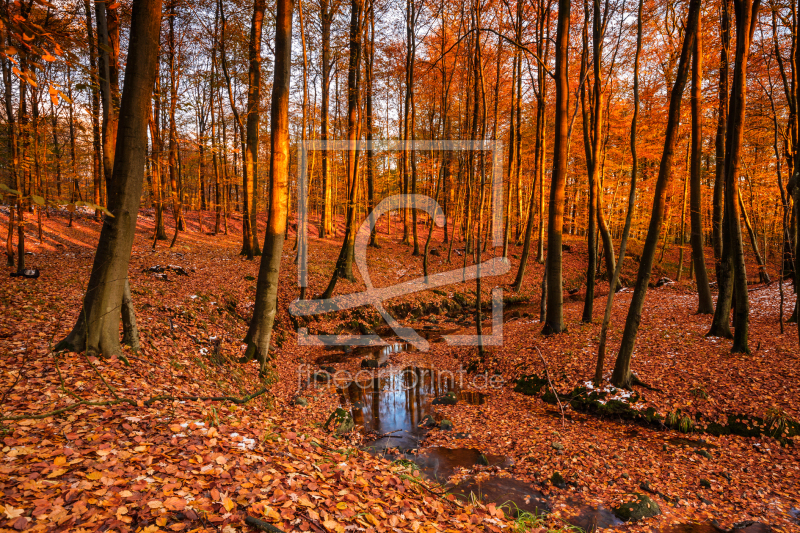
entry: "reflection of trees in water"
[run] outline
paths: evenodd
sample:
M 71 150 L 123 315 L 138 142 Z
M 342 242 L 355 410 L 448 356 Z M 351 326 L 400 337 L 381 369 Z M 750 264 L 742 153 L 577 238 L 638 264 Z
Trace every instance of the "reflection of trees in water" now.
M 415 432 L 423 417 L 430 413 L 430 404 L 433 399 L 456 389 L 454 377 L 448 372 L 440 373 L 430 369 L 414 367 L 408 367 L 398 372 L 376 372 L 370 380 L 359 382 L 354 381 L 339 391 L 342 402 L 351 405 L 354 419 L 357 424 L 370 431 L 385 432 L 399 429 Z

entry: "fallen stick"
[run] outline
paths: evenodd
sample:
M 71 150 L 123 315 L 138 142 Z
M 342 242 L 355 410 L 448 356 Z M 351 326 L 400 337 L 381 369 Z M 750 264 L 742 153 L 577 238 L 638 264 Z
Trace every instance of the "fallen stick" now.
M 250 526 L 259 530 L 264 531 L 271 533 L 284 533 L 282 530 L 266 522 L 251 516 L 246 516 L 245 523 Z
M 560 401 L 559 397 L 555 388 L 554 387 L 550 378 L 549 372 L 546 361 L 538 347 L 539 346 L 534 346 L 542 361 L 544 366 L 546 376 L 551 389 L 556 399 L 561 412 L 562 423 L 562 427 L 566 426 L 565 425 L 565 419 L 564 408 Z

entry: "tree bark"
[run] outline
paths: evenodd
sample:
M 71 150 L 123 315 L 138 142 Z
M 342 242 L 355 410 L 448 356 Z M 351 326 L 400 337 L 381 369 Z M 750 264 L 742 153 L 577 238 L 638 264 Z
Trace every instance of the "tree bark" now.
M 288 214 L 288 193 L 290 156 L 288 108 L 290 92 L 293 0 L 277 0 L 274 76 L 270 117 L 271 139 L 269 185 L 270 198 L 267 228 L 265 233 L 264 252 L 259 268 L 254 311 L 247 334 L 244 341 L 248 344 L 245 355 L 246 359 L 256 358 L 259 362 L 262 375 L 267 372 L 268 351 L 277 309 L 277 296 L 281 260 Z
M 703 239 L 701 177 L 702 139 L 702 84 L 703 62 L 703 46 L 702 17 L 700 17 L 694 45 L 692 73 L 691 101 L 692 121 L 691 165 L 690 174 L 690 213 L 692 258 L 698 294 L 698 314 L 712 314 L 714 309 L 705 262 Z
M 564 199 L 567 165 L 568 135 L 569 123 L 568 114 L 569 96 L 568 59 L 570 18 L 570 0 L 559 0 L 558 20 L 556 42 L 556 63 L 555 67 L 556 103 L 554 155 L 551 183 L 548 227 L 546 268 L 547 272 L 547 294 L 546 313 L 543 330 L 544 335 L 565 332 L 563 320 L 562 257 L 562 231 L 564 212 Z
M 115 154 L 112 177 L 108 189 L 109 209 L 114 217 L 105 217 L 82 309 L 70 334 L 56 346 L 56 350 L 86 351 L 91 354 L 122 355 L 119 336 L 120 312 L 131 253 L 143 182 L 147 140 L 147 115 L 155 77 L 161 16 L 161 0 L 134 0 L 132 8 L 128 63 L 120 109 L 120 124 L 117 135 L 117 143 L 120 148 Z

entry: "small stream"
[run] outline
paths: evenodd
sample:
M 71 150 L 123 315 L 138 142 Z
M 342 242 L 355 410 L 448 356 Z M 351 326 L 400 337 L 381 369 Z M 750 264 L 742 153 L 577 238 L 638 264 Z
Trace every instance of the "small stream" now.
M 448 478 L 463 470 L 472 470 L 477 466 L 494 466 L 505 470 L 513 466 L 513 460 L 505 456 L 490 454 L 474 448 L 420 447 L 435 416 L 433 400 L 453 392 L 460 402 L 481 406 L 486 400 L 484 394 L 474 391 L 462 390 L 460 375 L 441 373 L 428 368 L 406 367 L 401 369 L 393 368 L 379 368 L 372 373 L 370 378 L 352 382 L 337 388 L 342 405 L 349 408 L 356 425 L 365 435 L 374 437 L 366 442 L 365 447 L 372 453 L 383 455 L 390 459 L 406 459 L 414 462 L 423 475 L 445 485 L 448 492 L 465 499 L 476 497 L 486 502 L 506 503 L 514 516 L 521 511 L 536 514 L 548 513 L 551 509 L 549 500 L 530 483 L 512 478 L 493 475 L 481 482 L 472 474 L 456 485 L 448 484 Z M 586 531 L 623 524 L 608 509 L 591 507 L 576 501 L 572 502 L 578 514 L 570 522 Z M 408 346 L 396 344 L 369 351 L 361 350 L 358 355 L 370 354 L 381 367 L 389 363 L 392 355 L 406 350 Z
M 420 447 L 430 429 L 442 421 L 435 419 L 434 400 L 452 392 L 461 404 L 481 405 L 487 400 L 482 393 L 462 389 L 461 375 L 410 366 L 400 369 L 390 366 L 393 355 L 413 349 L 408 345 L 399 343 L 381 347 L 354 351 L 350 356 L 371 358 L 377 361 L 378 369 L 358 375 L 368 377 L 336 387 L 342 406 L 349 408 L 357 427 L 367 438 L 365 448 L 372 453 L 392 459 L 406 459 L 415 463 L 423 475 L 444 485 L 448 492 L 465 499 L 475 497 L 487 503 L 505 504 L 513 516 L 525 511 L 536 515 L 551 512 L 551 502 L 529 482 L 493 474 L 487 479 L 475 477 L 475 467 L 492 466 L 504 471 L 514 466 L 513 459 L 504 456 L 489 454 L 474 448 Z M 623 525 L 611 510 L 570 498 L 561 513 L 573 516 L 565 521 L 588 532 Z M 667 533 L 720 533 L 719 529 L 710 524 L 689 523 L 669 526 L 661 531 Z M 763 524 L 756 523 L 732 531 L 744 533 L 762 533 L 770 530 Z M 677 437 L 669 440 L 671 444 L 697 446 L 697 442 Z M 447 481 L 456 473 L 465 471 L 469 474 L 456 485 Z M 455 433 L 456 439 L 467 434 Z M 796 511 L 800 520 L 800 510 Z

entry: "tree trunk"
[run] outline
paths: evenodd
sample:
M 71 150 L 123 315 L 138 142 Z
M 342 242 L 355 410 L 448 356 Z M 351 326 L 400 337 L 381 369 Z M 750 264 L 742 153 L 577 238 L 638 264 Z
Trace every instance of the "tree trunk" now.
M 756 23 L 760 0 L 734 0 L 736 24 L 736 51 L 733 81 L 731 89 L 729 124 L 726 140 L 725 185 L 725 202 L 729 207 L 730 240 L 733 264 L 733 285 L 735 304 L 735 324 L 734 341 L 730 353 L 750 353 L 748 345 L 749 307 L 744 249 L 740 221 L 740 210 L 737 198 L 740 155 L 744 132 L 744 125 L 746 113 L 746 78 L 750 44 Z
M 757 237 L 751 223 L 742 198 L 741 191 L 737 185 L 737 193 L 739 206 L 751 244 L 759 269 L 759 279 L 761 283 L 767 284 L 771 283 L 771 281 L 767 271 L 765 260 L 760 252 L 757 241 Z
M 702 139 L 702 93 L 703 47 L 702 17 L 698 21 L 698 29 L 694 46 L 692 73 L 691 102 L 692 119 L 692 133 L 690 181 L 690 214 L 692 259 L 698 293 L 698 314 L 712 314 L 714 309 L 705 262 L 703 240 L 701 177 Z
M 121 148 L 115 154 L 112 177 L 108 189 L 109 209 L 114 217 L 105 217 L 82 309 L 70 334 L 56 346 L 56 350 L 86 351 L 91 354 L 122 355 L 119 334 L 120 314 L 141 194 L 147 150 L 147 115 L 155 77 L 161 17 L 161 0 L 135 0 L 132 6 L 129 57 L 120 109 L 120 124 L 117 143 Z
M 245 355 L 247 359 L 255 358 L 260 362 L 261 375 L 266 374 L 269 345 L 277 310 L 277 297 L 281 259 L 288 216 L 288 189 L 290 156 L 288 108 L 290 92 L 293 0 L 277 0 L 274 76 L 270 116 L 271 138 L 269 185 L 270 202 L 264 245 L 264 255 L 261 260 L 257 284 L 254 313 L 244 342 L 248 345 Z
M 329 298 L 333 295 L 338 278 L 341 277 L 354 282 L 353 267 L 354 246 L 357 229 L 355 225 L 356 203 L 358 187 L 358 171 L 359 151 L 357 147 L 358 141 L 358 114 L 360 106 L 360 91 L 361 29 L 361 24 L 363 5 L 363 0 L 351 0 L 350 44 L 347 96 L 348 103 L 347 130 L 349 145 L 346 164 L 348 192 L 345 227 L 345 235 L 332 277 L 322 297 Z
M 331 24 L 335 14 L 335 7 L 330 7 L 327 0 L 320 0 L 320 8 L 322 48 L 321 116 L 322 166 L 322 194 L 323 206 L 321 216 L 319 238 L 328 238 L 336 235 L 336 229 L 333 210 L 331 162 L 329 153 L 327 149 L 327 142 L 329 138 L 330 121 L 329 117 L 330 97 L 331 53 Z
M 628 312 L 620 349 L 612 376 L 612 383 L 619 387 L 630 387 L 632 382 L 631 362 L 645 297 L 650 279 L 655 253 L 664 216 L 666 195 L 674 157 L 682 97 L 688 74 L 691 51 L 700 15 L 700 0 L 691 0 L 686 25 L 685 35 L 675 80 L 671 95 L 663 152 L 654 194 L 654 202 L 650 222 L 638 272 L 635 289 Z
M 619 279 L 624 259 L 636 203 L 636 186 L 638 175 L 638 159 L 636 138 L 637 134 L 639 106 L 639 63 L 642 46 L 642 22 L 643 0 L 639 0 L 637 22 L 637 38 L 636 53 L 634 62 L 633 83 L 634 107 L 630 133 L 630 144 L 632 161 L 628 207 L 620 244 L 620 257 L 615 267 L 610 283 L 610 287 L 615 287 Z M 609 290 L 598 348 L 598 356 L 594 379 L 595 385 L 602 383 L 608 329 L 610 325 L 611 314 L 615 290 Z
M 560 333 L 565 330 L 563 319 L 562 256 L 562 231 L 564 212 L 564 194 L 566 181 L 569 119 L 568 114 L 569 96 L 568 59 L 570 16 L 570 0 L 559 0 L 558 20 L 556 42 L 556 61 L 555 70 L 556 98 L 554 156 L 551 183 L 548 227 L 546 268 L 547 272 L 547 295 L 546 314 L 543 330 L 544 334 Z

